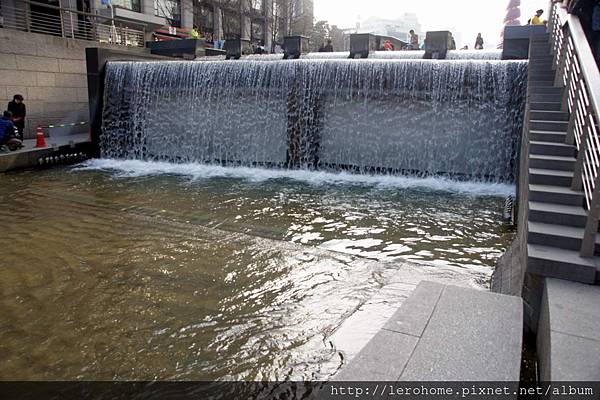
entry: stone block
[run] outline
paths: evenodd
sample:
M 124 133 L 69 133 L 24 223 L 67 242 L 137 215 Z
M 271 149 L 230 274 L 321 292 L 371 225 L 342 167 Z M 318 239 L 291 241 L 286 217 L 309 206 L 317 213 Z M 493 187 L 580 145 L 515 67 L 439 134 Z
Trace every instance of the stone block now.
M 81 88 L 87 88 L 87 76 L 83 74 L 60 73 L 55 75 L 56 86 L 61 87 L 70 88 L 68 87 Z
M 0 70 L 0 86 L 28 86 L 37 84 L 37 73 L 28 71 L 6 70 Z
M 0 53 L 0 68 L 10 70 L 15 70 L 17 67 L 16 60 L 16 56 L 13 54 Z
M 388 331 L 381 331 L 369 342 L 353 360 L 351 364 L 337 374 L 334 379 L 336 381 L 393 381 L 397 380 L 409 359 L 419 339 L 416 337 Z
M 8 96 L 7 88 L 4 86 L 0 86 L 0 99 L 2 102 L 9 101 L 10 99 Z M 2 106 L 4 105 L 0 106 L 0 107 L 4 107 Z
M 414 291 L 411 295 L 387 322 L 383 328 L 387 330 L 419 337 L 421 336 L 434 310 L 443 290 L 443 285 L 431 282 L 422 282 Z
M 23 86 L 6 86 L 7 98 L 8 100 L 12 100 L 15 94 L 20 94 L 25 97 L 24 98 L 27 103 L 28 95 L 28 91 L 27 87 Z
M 37 72 L 37 84 L 38 86 L 47 87 L 52 87 L 56 86 L 56 82 L 55 75 L 54 73 L 42 72 Z
M 600 308 L 600 286 L 595 286 L 557 279 L 546 279 L 546 293 L 548 301 L 548 309 L 550 317 L 550 329 L 554 331 L 558 331 L 563 333 L 595 340 L 600 341 L 600 319 L 598 315 Z
M 452 286 L 446 286 L 426 328 L 416 348 L 401 377 L 404 381 L 519 381 L 522 339 L 523 313 L 522 302 L 520 298 Z
M 87 74 L 86 65 L 85 61 L 59 59 L 58 61 L 59 65 L 60 72 L 64 73 Z
M 549 378 L 553 381 L 591 381 L 596 382 L 600 381 L 600 341 L 598 341 L 553 331 L 550 334 L 550 363 L 551 369 Z
M 28 89 L 29 95 L 30 100 L 42 100 L 54 102 L 55 101 L 74 101 L 77 97 L 77 93 L 78 89 L 74 88 L 41 87 L 33 87 Z
M 84 102 L 86 105 L 87 106 L 89 98 L 87 90 L 87 88 L 79 88 L 79 90 L 77 90 L 77 101 L 82 102 Z
M 29 71 L 52 72 L 59 72 L 58 60 L 54 58 L 40 57 L 36 56 L 22 55 L 16 55 L 17 67 L 18 71 Z
M 0 28 L 0 53 L 4 53 L 24 55 L 37 55 L 37 46 L 34 38 L 31 40 L 27 40 L 26 35 L 22 32 L 5 29 Z

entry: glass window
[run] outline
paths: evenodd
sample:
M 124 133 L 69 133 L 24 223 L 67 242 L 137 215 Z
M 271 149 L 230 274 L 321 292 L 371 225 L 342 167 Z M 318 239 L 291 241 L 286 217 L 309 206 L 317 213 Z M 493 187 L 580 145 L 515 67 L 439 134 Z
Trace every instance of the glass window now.
M 137 12 L 141 12 L 141 0 L 112 0 L 111 3 L 114 7 L 115 6 L 131 10 Z
M 181 11 L 180 0 L 154 0 L 155 10 L 155 16 L 163 17 L 167 19 L 169 25 L 175 27 L 181 27 Z

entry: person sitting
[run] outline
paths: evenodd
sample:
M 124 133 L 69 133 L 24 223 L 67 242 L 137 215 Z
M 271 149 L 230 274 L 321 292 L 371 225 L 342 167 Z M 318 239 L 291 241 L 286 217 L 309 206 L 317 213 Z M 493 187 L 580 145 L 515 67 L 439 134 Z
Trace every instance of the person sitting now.
M 25 124 L 26 111 L 26 107 L 24 103 L 24 98 L 21 94 L 17 94 L 13 96 L 13 101 L 9 102 L 7 110 L 12 113 L 12 121 L 16 129 L 16 136 L 21 140 L 23 140 L 23 135 Z
M 332 46 L 332 41 L 333 40 L 329 39 L 327 40 L 327 44 L 323 46 L 322 51 L 323 52 L 334 52 L 333 45 Z
M 537 9 L 535 16 L 530 19 L 529 22 L 530 25 L 544 25 L 548 22 L 542 20 L 541 17 L 544 11 L 543 9 L 539 9 L 538 11 Z
M 12 113 L 9 111 L 4 111 L 3 116 L 0 120 L 0 148 L 7 147 L 10 151 L 14 151 L 18 149 L 23 147 L 22 143 L 23 142 L 16 137 L 17 133 L 17 129 L 12 121 Z
M 385 40 L 383 47 L 384 50 L 387 51 L 394 51 L 394 47 L 390 40 Z

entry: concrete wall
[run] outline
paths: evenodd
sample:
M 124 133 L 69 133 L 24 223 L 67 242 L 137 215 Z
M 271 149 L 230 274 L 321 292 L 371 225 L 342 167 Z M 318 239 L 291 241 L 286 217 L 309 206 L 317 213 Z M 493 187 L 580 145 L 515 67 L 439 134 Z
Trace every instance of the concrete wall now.
M 14 94 L 23 94 L 28 112 L 25 135 L 30 138 L 34 137 L 36 125 L 42 125 L 89 121 L 88 98 L 85 56 L 85 48 L 94 46 L 124 49 L 122 46 L 112 46 L 99 43 L 17 31 L 0 28 L 0 108 L 4 110 Z M 144 49 L 131 49 L 131 51 L 138 53 Z M 87 132 L 87 125 L 82 129 Z

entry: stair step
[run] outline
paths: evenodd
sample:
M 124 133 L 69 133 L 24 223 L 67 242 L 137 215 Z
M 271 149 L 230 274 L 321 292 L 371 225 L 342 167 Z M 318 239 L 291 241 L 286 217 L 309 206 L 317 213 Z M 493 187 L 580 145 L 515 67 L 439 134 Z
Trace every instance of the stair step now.
M 574 281 L 584 283 L 593 284 L 596 279 L 596 274 L 599 269 L 597 258 L 582 258 L 577 251 L 561 249 L 547 246 L 532 244 L 527 244 L 528 264 L 528 272 L 539 275 Z
M 534 173 L 541 175 L 546 175 L 545 172 L 548 171 L 552 175 L 548 178 L 558 177 L 556 182 L 561 182 L 561 186 L 571 186 L 573 171 L 577 160 L 573 157 L 551 156 L 547 155 L 531 154 L 529 156 L 529 167 L 535 170 Z M 557 183 L 553 183 L 551 180 L 543 179 L 545 181 L 551 183 L 544 183 L 542 184 L 558 185 Z
M 545 203 L 543 202 L 583 207 L 584 201 L 584 196 L 583 192 L 573 190 L 568 187 L 561 186 L 543 185 L 529 184 L 529 198 L 531 201 Z
M 551 224 L 556 224 L 584 228 L 587 220 L 587 214 L 583 207 L 565 205 L 559 204 L 545 203 L 530 201 L 529 204 L 529 221 Z
M 530 140 L 535 141 L 549 142 L 560 143 L 566 143 L 566 133 L 564 132 L 539 131 L 536 130 L 532 130 L 529 132 Z
M 568 122 L 569 118 L 569 114 L 567 112 L 559 111 L 537 110 L 530 110 L 530 120 L 556 121 Z M 554 88 L 543 88 L 546 89 L 556 89 Z M 559 88 L 555 88 L 561 91 L 563 90 Z
M 536 141 L 530 141 L 530 154 L 534 155 L 544 155 L 566 157 L 571 157 L 575 158 L 576 153 L 576 149 L 574 146 L 563 143 L 550 142 Z
M 561 132 L 566 132 L 568 127 L 568 121 L 556 121 L 540 120 L 536 120 L 530 119 L 529 126 L 530 130 L 542 131 Z
M 579 252 L 581 249 L 582 241 L 584 234 L 584 228 L 579 228 L 552 224 L 548 224 L 529 221 L 528 224 L 528 243 L 533 244 L 548 246 Z M 600 251 L 600 235 L 596 235 L 596 252 Z
M 528 81 L 530 85 L 538 83 L 538 82 L 543 83 L 550 83 L 554 84 L 555 78 L 556 80 L 556 75 L 550 71 L 530 71 L 528 77 Z
M 531 109 L 550 111 L 560 111 L 562 108 L 562 102 L 546 102 L 535 101 L 531 102 Z
M 555 102 L 562 103 L 562 95 L 550 94 L 546 94 L 530 93 L 530 101 L 535 102 Z
M 571 187 L 572 182 L 573 178 L 573 172 L 571 171 L 556 170 L 552 169 L 534 168 L 531 164 L 531 159 L 530 162 L 529 177 L 529 181 L 531 184 L 544 185 L 560 186 L 567 187 Z
M 532 94 L 541 94 L 550 95 L 561 96 L 562 99 L 563 91 L 565 89 L 561 88 L 552 86 L 535 86 L 529 88 L 529 93 Z
M 547 76 L 549 77 L 544 77 L 545 80 L 538 80 L 537 81 L 535 77 L 529 77 L 528 82 L 528 88 L 545 87 L 555 87 L 555 77 L 551 75 Z

